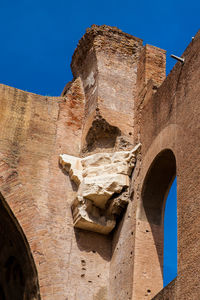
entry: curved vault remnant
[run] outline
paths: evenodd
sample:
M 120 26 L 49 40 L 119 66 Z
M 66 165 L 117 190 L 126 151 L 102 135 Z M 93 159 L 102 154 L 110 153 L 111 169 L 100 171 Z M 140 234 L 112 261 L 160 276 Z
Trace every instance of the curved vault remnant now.
M 131 174 L 135 165 L 137 152 L 140 148 L 141 144 L 137 144 L 135 148 L 130 151 L 122 151 L 111 153 L 98 153 L 81 158 L 65 154 L 60 155 L 59 161 L 63 169 L 68 172 L 71 180 L 75 182 L 78 187 L 76 198 L 73 201 L 71 208 L 75 227 L 87 230 L 98 232 L 104 234 L 110 233 L 116 225 L 116 218 L 121 212 L 128 202 L 128 197 L 127 190 L 129 187 Z
M 92 151 L 97 148 L 113 148 L 115 145 L 117 137 L 121 135 L 121 132 L 118 127 L 112 126 L 103 118 L 98 114 L 97 115 L 93 122 L 91 127 L 88 132 L 86 138 L 86 145 L 84 149 L 83 148 L 83 152 L 88 151 Z

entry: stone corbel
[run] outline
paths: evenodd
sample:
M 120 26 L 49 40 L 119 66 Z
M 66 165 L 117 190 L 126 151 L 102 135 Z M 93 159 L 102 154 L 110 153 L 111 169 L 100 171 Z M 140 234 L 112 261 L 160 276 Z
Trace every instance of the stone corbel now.
M 134 168 L 136 161 L 136 155 L 142 144 L 138 144 L 135 148 L 130 151 L 123 151 L 111 153 L 98 153 L 81 158 L 65 154 L 60 155 L 59 162 L 63 169 L 68 172 L 71 180 L 75 182 L 78 188 L 77 195 L 71 206 L 74 224 L 74 227 L 106 234 L 110 233 L 116 225 L 116 218 L 127 204 L 129 196 L 127 192 L 130 182 L 130 176 Z

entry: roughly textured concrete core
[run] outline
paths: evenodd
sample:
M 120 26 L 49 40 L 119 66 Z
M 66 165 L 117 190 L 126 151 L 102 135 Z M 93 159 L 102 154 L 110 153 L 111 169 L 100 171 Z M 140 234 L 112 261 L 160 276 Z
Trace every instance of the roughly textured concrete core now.
M 0 192 L 2 196 L 0 200 L 0 300 L 178 300 L 199 299 L 200 291 L 200 269 L 199 256 L 200 242 L 199 231 L 200 209 L 199 171 L 200 159 L 199 147 L 200 135 L 199 121 L 200 111 L 200 31 L 194 38 L 183 54 L 184 64 L 178 62 L 165 79 L 165 51 L 156 47 L 142 44 L 142 40 L 123 32 L 115 27 L 93 25 L 86 32 L 79 42 L 72 59 L 71 67 L 74 79 L 65 86 L 61 97 L 45 97 L 29 93 L 0 84 Z M 177 175 L 178 249 L 178 277 L 163 289 L 163 225 L 166 197 L 175 174 Z M 132 148 L 139 144 L 143 145 L 137 150 Z M 61 156 L 59 165 L 58 158 L 61 153 L 67 153 Z
M 97 148 L 99 149 L 104 148 L 108 148 L 113 149 L 115 146 L 117 137 L 120 136 L 121 132 L 120 132 L 119 128 L 110 125 L 105 119 L 100 116 L 97 116 L 95 120 L 92 123 L 92 125 L 87 134 L 86 139 L 86 145 L 83 150 L 83 152 L 89 152 L 93 151 Z

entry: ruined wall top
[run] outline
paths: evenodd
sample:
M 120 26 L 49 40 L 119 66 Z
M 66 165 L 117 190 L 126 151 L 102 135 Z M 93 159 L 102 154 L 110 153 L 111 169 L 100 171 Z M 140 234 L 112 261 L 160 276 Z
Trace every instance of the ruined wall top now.
M 82 118 L 82 135 L 80 149 L 81 155 L 84 155 L 91 151 L 100 152 L 104 149 L 108 152 L 126 150 L 131 150 L 135 144 L 139 142 L 136 128 L 138 123 L 136 113 L 138 103 L 137 99 L 143 100 L 143 94 L 146 93 L 148 81 L 152 79 L 151 95 L 163 81 L 165 77 L 165 51 L 155 47 L 147 45 L 143 47 L 143 41 L 129 34 L 125 33 L 116 27 L 92 25 L 80 40 L 72 58 L 71 68 L 74 77 L 72 82 L 68 83 L 63 90 L 62 96 L 66 96 L 70 94 L 70 88 L 74 86 L 77 79 L 80 83 L 81 93 L 84 99 L 84 112 Z
M 79 65 L 80 66 L 84 60 L 89 50 L 93 47 L 97 50 L 103 49 L 105 51 L 116 52 L 120 52 L 124 55 L 133 55 L 134 53 L 133 49 L 135 44 L 142 46 L 143 40 L 126 33 L 116 27 L 114 27 L 103 25 L 100 26 L 96 25 L 92 25 L 91 27 L 86 29 L 86 32 L 80 40 L 74 53 L 72 57 L 71 67 L 73 75 L 76 77 L 75 65 Z M 110 42 L 109 43 L 105 43 L 106 40 Z

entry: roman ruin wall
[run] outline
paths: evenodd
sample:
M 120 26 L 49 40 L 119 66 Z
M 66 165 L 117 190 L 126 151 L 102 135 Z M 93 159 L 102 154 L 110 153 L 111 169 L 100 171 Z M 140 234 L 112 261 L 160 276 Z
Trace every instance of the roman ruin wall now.
M 0 84 L 0 191 L 2 199 L 0 230 L 1 238 L 5 241 L 5 232 L 11 239 L 4 243 L 4 250 L 0 254 L 0 267 L 4 266 L 5 271 L 0 277 L 0 296 L 8 293 L 6 279 L 10 278 L 10 291 L 14 288 L 18 291 L 19 298 L 34 300 L 91 300 L 198 299 L 199 291 L 199 276 L 199 175 L 198 168 L 200 157 L 198 143 L 200 139 L 199 120 L 200 112 L 199 103 L 200 87 L 198 83 L 200 76 L 200 31 L 195 37 L 183 54 L 185 63 L 178 62 L 169 75 L 165 79 L 165 51 L 156 47 L 148 45 L 143 46 L 142 40 L 125 33 L 114 27 L 93 25 L 80 40 L 73 56 L 71 66 L 74 79 L 64 87 L 61 97 L 46 97 L 26 92 Z M 178 212 L 178 277 L 163 290 L 163 218 L 166 193 L 174 176 L 177 176 Z M 19 280 L 6 276 L 6 271 L 17 267 Z

